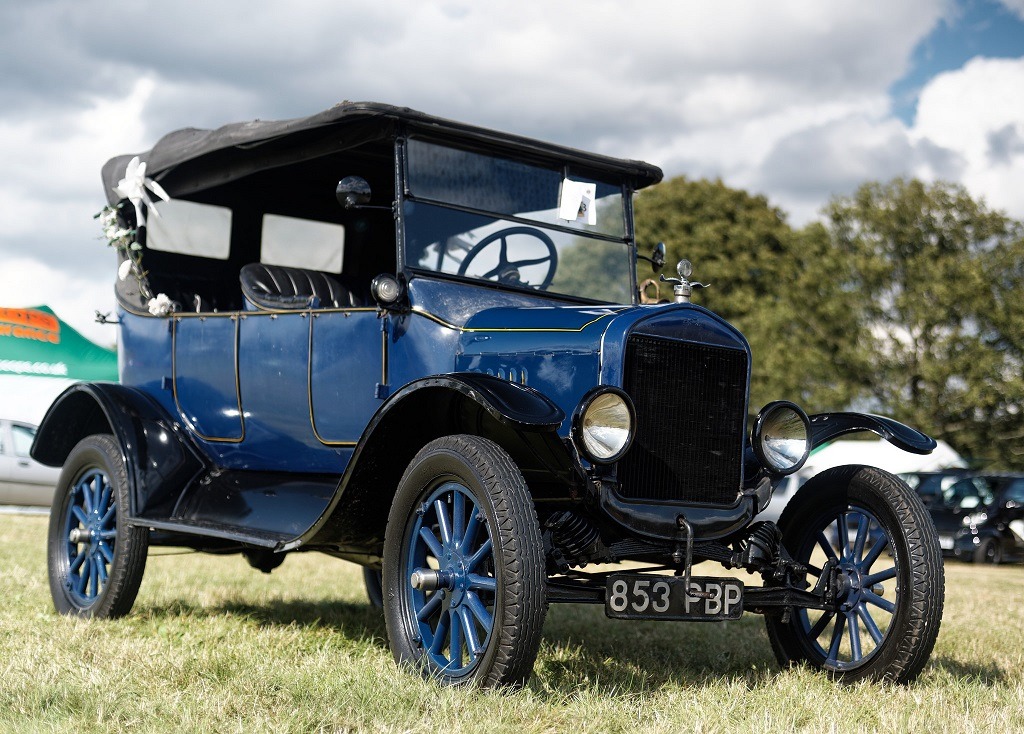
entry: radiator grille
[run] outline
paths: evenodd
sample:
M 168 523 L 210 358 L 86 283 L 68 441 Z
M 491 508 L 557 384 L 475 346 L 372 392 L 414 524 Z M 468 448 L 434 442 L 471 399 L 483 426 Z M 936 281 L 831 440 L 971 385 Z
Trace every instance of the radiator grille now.
M 620 494 L 626 499 L 665 501 L 704 504 L 731 505 L 736 502 L 742 480 L 742 450 L 746 411 L 747 357 L 744 351 L 633 334 L 627 342 L 624 387 L 636 406 L 638 429 L 632 446 L 619 464 Z

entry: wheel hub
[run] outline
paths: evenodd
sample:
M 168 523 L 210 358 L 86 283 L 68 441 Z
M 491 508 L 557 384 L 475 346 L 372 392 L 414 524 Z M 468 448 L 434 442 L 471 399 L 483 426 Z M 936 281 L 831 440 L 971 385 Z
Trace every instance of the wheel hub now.
M 863 583 L 863 572 L 854 563 L 844 562 L 838 567 L 837 582 L 838 587 L 836 597 L 841 609 L 845 611 L 850 611 L 862 602 L 864 588 Z

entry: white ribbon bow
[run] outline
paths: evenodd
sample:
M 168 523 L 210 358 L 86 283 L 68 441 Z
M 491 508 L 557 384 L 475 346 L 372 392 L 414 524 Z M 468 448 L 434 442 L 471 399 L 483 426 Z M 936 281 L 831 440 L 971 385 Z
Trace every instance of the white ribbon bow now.
M 113 189 L 118 195 L 131 201 L 135 208 L 138 226 L 145 226 L 145 214 L 142 206 L 142 202 L 159 217 L 159 213 L 155 208 L 154 203 L 146 190 L 147 188 L 164 201 L 169 201 L 170 197 L 160 184 L 151 179 L 146 177 L 146 164 L 136 156 L 127 164 L 125 175 Z

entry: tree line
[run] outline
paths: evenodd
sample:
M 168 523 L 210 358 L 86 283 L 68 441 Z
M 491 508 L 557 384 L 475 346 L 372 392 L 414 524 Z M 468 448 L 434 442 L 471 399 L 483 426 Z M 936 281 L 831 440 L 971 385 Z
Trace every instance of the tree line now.
M 751 411 L 773 399 L 790 399 L 812 412 L 853 409 L 892 416 L 949 443 L 968 459 L 986 468 L 1024 469 L 1024 224 L 988 207 L 957 184 L 902 179 L 866 183 L 851 195 L 831 199 L 821 220 L 796 229 L 763 197 L 725 186 L 722 182 L 676 178 L 640 192 L 635 202 L 637 239 L 642 253 L 658 242 L 667 243 L 667 272 L 683 256 L 695 264 L 692 279 L 712 284 L 693 299 L 735 324 L 747 336 L 753 352 Z M 639 279 L 651 276 L 641 261 Z

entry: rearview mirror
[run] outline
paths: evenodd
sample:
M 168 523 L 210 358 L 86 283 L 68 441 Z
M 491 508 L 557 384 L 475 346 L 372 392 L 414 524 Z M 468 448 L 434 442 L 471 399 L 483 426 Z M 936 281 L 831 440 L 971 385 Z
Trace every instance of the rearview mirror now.
M 357 176 L 348 176 L 339 181 L 336 190 L 336 196 L 339 203 L 346 209 L 367 205 L 371 198 L 371 189 L 369 184 L 364 178 Z
M 655 247 L 652 253 L 650 260 L 652 264 L 652 270 L 655 272 L 662 270 L 666 261 L 666 247 L 664 242 L 659 242 Z
M 666 259 L 666 248 L 664 242 L 659 242 L 653 250 L 650 257 L 645 256 L 638 253 L 636 258 L 648 261 L 652 264 L 652 271 L 656 273 L 663 269 Z

